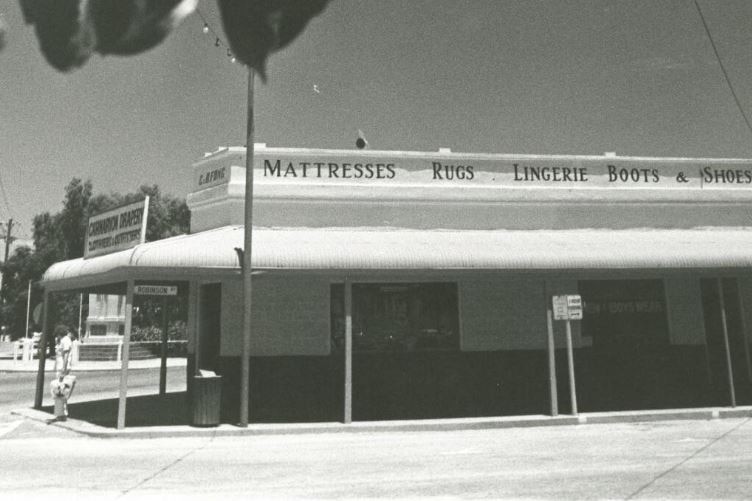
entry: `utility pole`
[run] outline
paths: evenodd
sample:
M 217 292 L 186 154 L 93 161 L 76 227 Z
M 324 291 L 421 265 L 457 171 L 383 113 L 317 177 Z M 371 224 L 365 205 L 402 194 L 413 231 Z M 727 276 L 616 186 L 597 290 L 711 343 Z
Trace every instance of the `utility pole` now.
M 30 308 L 31 290 L 32 280 L 28 280 L 27 302 L 26 317 L 26 328 L 24 338 L 31 337 L 29 328 L 30 322 Z
M 13 218 L 9 218 L 7 225 L 7 229 L 5 235 L 5 244 L 4 263 L 6 263 L 9 257 L 10 245 L 13 239 L 12 234 L 13 222 Z
M 9 256 L 10 248 L 10 244 L 14 239 L 12 236 L 13 220 L 14 219 L 10 218 L 7 223 L 4 237 L 5 241 L 5 249 L 4 254 L 3 267 L 7 263 Z M 3 271 L 4 270 L 0 269 L 0 292 L 2 292 L 3 275 Z
M 252 225 L 253 207 L 254 127 L 254 89 L 255 71 L 249 66 L 248 72 L 247 107 L 246 173 L 245 178 L 244 213 L 244 242 L 242 266 L 243 296 L 244 306 L 243 311 L 241 361 L 241 367 L 239 423 L 239 427 L 247 427 L 249 419 L 250 368 L 252 304 Z
M 0 270 L 0 305 L 4 306 L 5 304 L 4 296 L 2 294 L 2 290 L 4 274 L 4 268 L 7 263 L 10 249 L 10 245 L 13 239 L 12 235 L 13 219 L 9 218 L 4 236 L 5 240 L 5 248 L 3 266 Z M 3 313 L 0 323 L 0 328 L 2 331 L 3 336 L 5 332 L 5 319 Z

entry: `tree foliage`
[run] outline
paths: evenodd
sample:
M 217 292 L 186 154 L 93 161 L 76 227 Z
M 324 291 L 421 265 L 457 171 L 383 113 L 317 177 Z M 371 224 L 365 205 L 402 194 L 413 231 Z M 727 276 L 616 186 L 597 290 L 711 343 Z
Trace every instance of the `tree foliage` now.
M 81 66 L 94 54 L 134 55 L 155 47 L 186 17 L 196 9 L 199 0 L 19 0 L 26 23 L 34 26 L 41 50 L 50 65 L 61 71 L 68 71 Z M 330 0 L 218 0 L 222 21 L 231 49 L 240 61 L 256 70 L 264 79 L 266 62 L 270 54 L 288 45 L 303 31 L 310 20 L 322 12 Z
M 56 213 L 42 212 L 33 218 L 33 236 L 34 248 L 19 247 L 3 266 L 3 283 L 2 296 L 4 303 L 2 310 L 2 321 L 13 338 L 24 336 L 26 317 L 26 307 L 29 281 L 36 282 L 41 278 L 45 270 L 55 262 L 83 257 L 86 230 L 89 217 L 121 205 L 139 201 L 148 195 L 150 199 L 147 223 L 146 241 L 153 241 L 188 232 L 190 223 L 190 214 L 184 199 L 162 193 L 157 185 L 143 185 L 135 192 L 124 194 L 112 192 L 108 194 L 94 194 L 92 181 L 73 178 L 66 187 L 61 210 Z M 79 306 L 79 294 L 56 294 L 56 300 L 51 307 L 51 323 L 64 323 L 72 326 L 78 324 Z M 36 284 L 32 288 L 31 307 L 41 302 L 42 291 Z

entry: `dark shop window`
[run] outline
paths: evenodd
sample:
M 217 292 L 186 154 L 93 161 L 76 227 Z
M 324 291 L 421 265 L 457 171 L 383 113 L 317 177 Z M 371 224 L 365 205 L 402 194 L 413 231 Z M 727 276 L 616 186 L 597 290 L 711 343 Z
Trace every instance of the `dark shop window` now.
M 352 288 L 353 296 L 353 351 L 360 352 L 451 350 L 459 350 L 459 332 L 457 288 L 455 283 L 431 283 L 354 284 Z M 332 343 L 335 348 L 342 348 L 344 344 L 344 285 L 335 283 L 331 288 Z
M 669 343 L 667 316 L 663 280 L 589 280 L 579 282 L 578 287 L 583 300 L 583 308 L 582 335 L 592 337 L 594 346 L 599 346 L 624 343 L 637 344 L 665 344 Z

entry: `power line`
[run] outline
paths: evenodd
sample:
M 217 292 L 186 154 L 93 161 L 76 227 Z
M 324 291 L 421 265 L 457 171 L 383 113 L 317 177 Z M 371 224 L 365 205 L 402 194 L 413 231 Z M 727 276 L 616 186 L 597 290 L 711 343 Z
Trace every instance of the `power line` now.
M 752 133 L 752 125 L 743 109 L 739 99 L 735 91 L 728 74 L 721 59 L 718 51 L 700 6 L 697 0 L 693 0 L 703 25 L 708 38 L 713 49 L 716 59 L 718 63 L 738 109 L 743 118 L 750 133 Z

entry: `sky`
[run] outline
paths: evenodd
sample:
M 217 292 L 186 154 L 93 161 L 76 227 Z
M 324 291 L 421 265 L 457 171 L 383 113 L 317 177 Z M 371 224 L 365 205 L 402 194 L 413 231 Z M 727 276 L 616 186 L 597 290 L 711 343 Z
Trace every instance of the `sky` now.
M 256 141 L 279 147 L 353 148 L 358 128 L 364 132 L 372 149 L 434 151 L 443 147 L 459 152 L 539 154 L 601 154 L 608 151 L 627 156 L 752 158 L 752 135 L 733 100 L 692 0 L 334 0 L 293 44 L 269 59 L 267 84 L 257 83 L 255 93 Z M 6 46 L 0 54 L 0 176 L 5 192 L 0 192 L 0 221 L 14 218 L 18 237 L 30 236 L 34 214 L 60 210 L 65 186 L 74 177 L 91 180 L 96 193 L 131 192 L 143 184 L 158 184 L 166 194 L 187 195 L 192 163 L 221 146 L 242 146 L 245 142 L 247 71 L 240 65 L 231 63 L 224 47 L 215 47 L 213 35 L 202 34 L 203 20 L 195 14 L 185 20 L 158 48 L 131 58 L 94 56 L 82 69 L 60 74 L 44 61 L 32 28 L 25 26 L 16 0 L 0 0 L 0 19 L 7 25 Z M 752 118 L 752 3 L 748 0 L 699 0 L 707 22 L 744 111 Z M 200 0 L 199 8 L 213 29 L 223 38 L 219 15 L 214 0 Z

